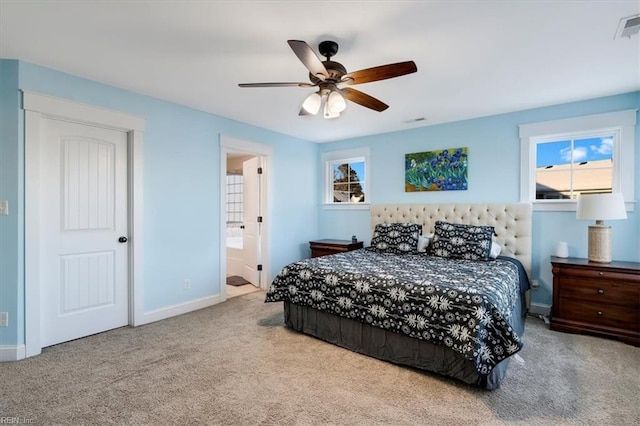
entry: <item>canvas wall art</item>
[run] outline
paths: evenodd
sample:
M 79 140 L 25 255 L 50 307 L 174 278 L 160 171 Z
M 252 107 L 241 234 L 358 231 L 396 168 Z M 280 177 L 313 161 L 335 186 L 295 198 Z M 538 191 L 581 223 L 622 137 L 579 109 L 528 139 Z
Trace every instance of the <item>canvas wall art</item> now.
M 468 158 L 467 147 L 455 148 L 422 152 L 418 153 L 405 154 L 405 192 L 439 191 L 462 190 L 467 190 L 468 185 L 467 178 L 467 170 Z

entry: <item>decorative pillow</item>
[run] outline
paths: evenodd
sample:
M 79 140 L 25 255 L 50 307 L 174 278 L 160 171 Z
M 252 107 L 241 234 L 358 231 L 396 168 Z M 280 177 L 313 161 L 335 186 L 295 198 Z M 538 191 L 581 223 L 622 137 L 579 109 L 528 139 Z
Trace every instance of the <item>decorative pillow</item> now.
M 498 256 L 500 255 L 501 251 L 502 248 L 500 244 L 499 244 L 494 240 L 492 240 L 491 248 L 490 253 L 490 258 L 494 259 Z
M 490 256 L 492 243 L 492 237 L 494 233 L 494 227 L 490 226 L 485 226 L 454 224 L 439 221 L 435 223 L 435 232 L 434 237 L 429 247 L 428 251 L 430 255 L 448 258 L 457 258 L 475 260 L 488 260 Z
M 406 223 L 384 223 L 382 224 L 377 224 L 374 230 L 371 242 L 371 250 L 381 253 L 404 254 L 415 254 L 417 251 L 418 240 L 422 230 L 422 224 Z
M 424 234 L 419 236 L 417 250 L 418 252 L 422 253 L 426 252 L 426 250 L 429 244 L 433 237 L 433 234 Z

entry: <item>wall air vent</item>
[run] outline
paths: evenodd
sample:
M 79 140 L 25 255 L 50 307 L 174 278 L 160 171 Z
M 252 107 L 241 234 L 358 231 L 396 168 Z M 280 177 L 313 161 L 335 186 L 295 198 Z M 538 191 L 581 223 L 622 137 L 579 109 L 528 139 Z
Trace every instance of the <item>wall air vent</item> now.
M 636 34 L 640 31 L 640 14 L 635 15 L 623 18 L 620 21 L 614 38 L 622 38 L 624 37 L 629 38 Z

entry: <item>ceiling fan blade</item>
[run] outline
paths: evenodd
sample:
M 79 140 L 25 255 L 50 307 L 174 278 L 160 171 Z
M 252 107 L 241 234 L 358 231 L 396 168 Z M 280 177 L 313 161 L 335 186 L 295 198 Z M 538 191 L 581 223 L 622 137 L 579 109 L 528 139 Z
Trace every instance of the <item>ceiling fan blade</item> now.
M 241 83 L 237 85 L 240 87 L 313 87 L 314 85 L 310 83 L 298 82 L 279 82 L 275 83 Z
M 412 61 L 407 61 L 398 63 L 385 65 L 356 71 L 345 74 L 342 78 L 342 82 L 351 85 L 372 82 L 397 77 L 416 72 L 417 68 L 416 64 Z
M 287 42 L 296 55 L 309 71 L 315 76 L 322 80 L 330 76 L 322 62 L 306 42 L 298 40 L 288 40 Z
M 351 101 L 361 105 L 379 112 L 386 110 L 389 106 L 381 101 L 373 97 L 355 89 L 349 88 L 337 89 L 345 98 Z

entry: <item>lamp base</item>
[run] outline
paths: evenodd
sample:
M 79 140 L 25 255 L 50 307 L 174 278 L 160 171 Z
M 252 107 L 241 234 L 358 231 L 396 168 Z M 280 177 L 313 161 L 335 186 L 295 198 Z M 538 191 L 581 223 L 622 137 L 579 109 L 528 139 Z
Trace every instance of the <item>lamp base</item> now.
M 611 226 L 597 224 L 595 225 L 590 225 L 588 233 L 588 260 L 592 262 L 603 263 L 609 263 L 612 261 L 611 256 Z

